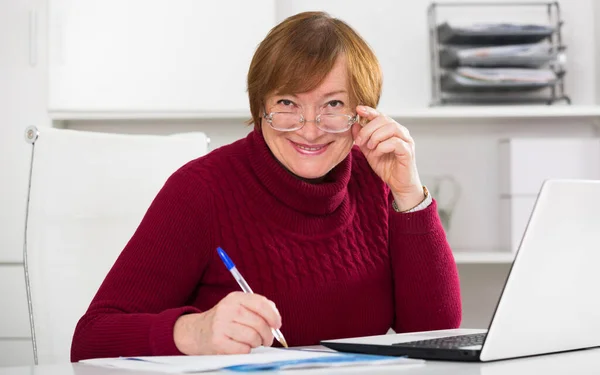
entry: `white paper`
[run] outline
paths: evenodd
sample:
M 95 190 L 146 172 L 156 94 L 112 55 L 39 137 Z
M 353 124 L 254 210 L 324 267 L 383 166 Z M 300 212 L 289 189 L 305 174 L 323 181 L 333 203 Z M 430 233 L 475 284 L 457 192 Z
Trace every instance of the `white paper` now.
M 154 371 L 166 373 L 186 373 L 216 371 L 231 366 L 251 364 L 260 364 L 281 361 L 309 359 L 321 358 L 345 355 L 341 353 L 327 351 L 305 350 L 295 350 L 272 348 L 261 348 L 253 350 L 252 354 L 236 355 L 179 356 L 132 357 L 93 359 L 80 361 L 86 364 L 105 367 L 143 371 Z M 351 366 L 362 366 L 372 364 L 367 361 L 366 362 L 302 364 L 286 367 L 287 368 L 328 367 Z M 389 361 L 372 363 L 377 365 L 392 364 L 420 364 L 424 361 L 397 357 L 389 357 Z
M 546 42 L 541 42 L 543 43 L 511 45 L 492 46 L 469 48 L 460 49 L 457 54 L 462 58 L 485 57 L 504 57 L 517 56 L 521 57 L 534 56 L 538 56 L 542 57 L 550 55 L 553 46 Z
M 556 79 L 556 75 L 551 69 L 532 69 L 510 68 L 472 68 L 462 67 L 455 70 L 459 76 L 467 78 L 489 82 L 523 82 L 546 83 L 550 82 Z

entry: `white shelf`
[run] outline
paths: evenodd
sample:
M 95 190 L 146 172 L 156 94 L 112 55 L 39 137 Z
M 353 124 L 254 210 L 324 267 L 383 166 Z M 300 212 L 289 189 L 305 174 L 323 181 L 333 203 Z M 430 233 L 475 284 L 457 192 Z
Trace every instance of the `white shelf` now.
M 388 113 L 389 117 L 398 118 L 422 120 L 475 119 L 521 119 L 525 118 L 530 119 L 571 118 L 579 118 L 600 119 L 600 106 L 556 105 L 514 105 L 512 106 L 449 106 L 414 109 L 399 110 L 392 113 Z
M 454 120 L 473 122 L 484 122 L 507 119 L 537 119 L 541 120 L 556 119 L 580 119 L 600 123 L 600 105 L 596 106 L 556 105 L 551 106 L 543 105 L 525 105 L 521 106 L 453 106 L 422 108 L 412 108 L 393 110 L 385 114 L 399 121 L 410 123 L 436 123 Z M 49 117 L 55 121 L 92 120 L 223 120 L 238 120 L 245 121 L 250 118 L 250 113 L 245 111 L 227 112 L 201 112 L 191 111 L 187 112 L 175 111 L 148 112 L 142 111 L 76 111 L 49 111 Z
M 510 264 L 514 261 L 515 254 L 507 251 L 505 252 L 496 251 L 494 252 L 470 252 L 464 251 L 462 252 L 458 251 L 454 253 L 455 260 L 457 264 Z
M 250 112 L 239 112 L 235 111 L 227 112 L 211 112 L 189 111 L 158 111 L 154 112 L 140 111 L 49 111 L 49 116 L 51 120 L 56 121 L 97 120 L 208 120 L 240 120 L 244 121 L 250 119 Z

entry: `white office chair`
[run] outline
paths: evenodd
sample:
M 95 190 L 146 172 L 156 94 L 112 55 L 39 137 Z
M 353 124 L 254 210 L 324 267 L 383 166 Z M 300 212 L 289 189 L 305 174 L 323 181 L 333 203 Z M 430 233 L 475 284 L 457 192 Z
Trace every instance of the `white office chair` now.
M 137 227 L 151 202 L 169 176 L 183 164 L 207 153 L 209 141 L 204 133 L 191 133 L 165 136 L 110 134 L 50 128 L 39 129 L 32 127 L 26 130 L 26 138 L 32 145 L 32 154 L 24 246 L 25 273 L 35 364 L 70 362 L 70 348 L 75 326 L 86 310 L 105 276 Z

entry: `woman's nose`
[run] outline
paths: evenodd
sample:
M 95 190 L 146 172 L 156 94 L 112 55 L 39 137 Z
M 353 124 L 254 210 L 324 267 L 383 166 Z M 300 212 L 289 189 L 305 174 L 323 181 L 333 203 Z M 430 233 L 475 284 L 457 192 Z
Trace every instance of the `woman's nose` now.
M 316 123 L 318 113 L 314 109 L 310 108 L 306 109 L 305 108 L 303 115 L 304 120 L 306 123 L 311 122 Z
M 298 131 L 300 135 L 308 141 L 314 140 L 323 135 L 323 131 L 317 127 L 317 120 L 315 115 L 310 117 L 304 117 L 304 126 Z

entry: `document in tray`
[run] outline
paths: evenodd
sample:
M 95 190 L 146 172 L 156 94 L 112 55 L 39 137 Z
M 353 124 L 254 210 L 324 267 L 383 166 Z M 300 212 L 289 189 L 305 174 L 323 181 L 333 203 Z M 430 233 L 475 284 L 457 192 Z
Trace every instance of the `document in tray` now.
M 491 46 L 471 48 L 466 48 L 458 50 L 458 55 L 462 58 L 485 57 L 489 58 L 500 57 L 513 57 L 544 56 L 552 54 L 552 46 L 548 43 L 534 43 L 532 44 L 504 45 L 498 46 Z
M 243 355 L 174 356 L 140 357 L 128 357 L 93 359 L 80 361 L 86 364 L 105 367 L 143 371 L 154 371 L 166 373 L 196 373 L 222 370 L 226 371 L 241 372 L 266 371 L 272 370 L 277 371 L 291 369 L 354 366 L 385 365 L 405 365 L 409 367 L 423 364 L 424 360 L 411 359 L 400 357 L 392 357 L 308 350 L 292 349 L 260 348 L 252 353 Z
M 456 69 L 456 73 L 463 77 L 488 82 L 521 82 L 544 83 L 549 83 L 556 79 L 556 73 L 549 69 L 529 69 L 507 68 L 471 68 L 464 67 Z

